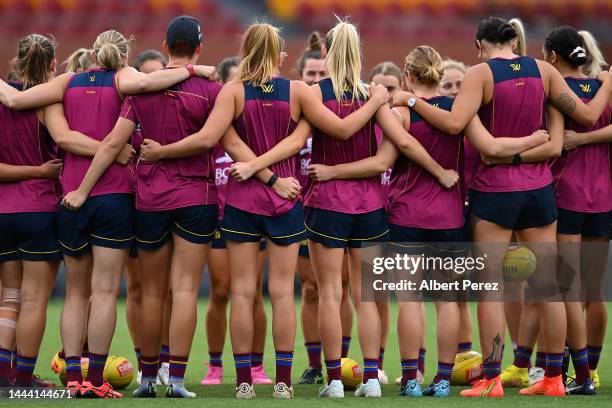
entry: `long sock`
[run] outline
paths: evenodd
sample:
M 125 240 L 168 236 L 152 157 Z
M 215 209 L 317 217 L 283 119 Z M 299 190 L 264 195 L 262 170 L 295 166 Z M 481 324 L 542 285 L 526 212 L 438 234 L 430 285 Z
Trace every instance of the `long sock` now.
M 598 347 L 589 345 L 587 347 L 588 355 L 588 359 L 589 369 L 592 370 L 596 370 L 598 365 L 599 360 L 602 349 L 602 347 Z
M 243 383 L 252 384 L 251 369 L 251 353 L 247 354 L 234 354 L 234 358 L 237 377 L 236 382 L 238 386 Z
M 341 361 L 340 359 L 336 359 L 334 360 L 325 360 L 326 369 L 328 377 L 329 383 L 333 380 L 341 380 Z
M 158 370 L 159 366 L 159 356 L 141 356 L 142 374 L 142 383 L 149 382 L 155 382 L 156 380 Z
M 530 364 L 531 355 L 533 351 L 530 347 L 518 346 L 515 352 L 514 357 L 514 363 L 513 363 L 516 367 L 523 368 L 528 368 Z
M 104 369 L 108 355 L 97 354 L 89 352 L 89 364 L 88 368 L 87 381 L 91 382 L 92 385 L 96 386 L 100 386 L 104 383 L 103 375 Z
M 134 351 L 137 359 L 137 363 L 138 371 L 142 371 L 142 367 L 141 360 L 142 357 L 141 350 L 140 348 L 135 348 Z
M 546 365 L 546 353 L 541 351 L 537 351 L 536 355 L 536 359 L 535 366 L 540 368 L 544 369 Z
M 378 364 L 378 368 L 379 370 L 383 370 L 384 356 L 385 350 L 384 348 L 380 348 L 379 355 Z
M 166 345 L 162 344 L 160 349 L 159 360 L 160 366 L 164 363 L 168 363 L 169 361 L 170 350 L 168 345 Z
M 169 381 L 171 384 L 175 384 L 184 385 L 184 379 L 188 361 L 188 356 L 183 356 L 169 355 Z
M 263 360 L 264 354 L 262 353 L 251 352 L 251 367 L 258 367 L 262 365 L 263 364 Z
M 363 380 L 364 385 L 368 380 L 373 379 L 378 379 L 378 359 L 364 359 Z
M 222 367 L 223 365 L 222 356 L 222 352 L 209 352 L 209 362 L 211 366 L 218 367 Z
M 88 342 L 88 338 L 86 337 L 84 341 L 84 342 L 81 355 L 84 358 L 88 358 L 89 356 Z
M 288 386 L 291 386 L 291 371 L 293 359 L 293 351 L 276 351 L 276 383 L 284 383 Z
M 490 362 L 485 361 L 483 365 L 483 369 L 484 377 L 485 379 L 490 380 L 495 378 L 501 374 L 500 361 Z
M 321 369 L 322 368 L 321 359 L 321 353 L 322 347 L 321 342 L 306 342 L 305 345 L 308 355 L 309 367 Z
M 460 353 L 467 352 L 472 350 L 472 343 L 470 342 L 462 342 L 458 344 L 458 353 Z
M 402 381 L 402 385 L 406 385 L 410 380 L 416 379 L 418 364 L 418 359 L 402 359 L 401 361 Z
M 33 377 L 33 374 L 37 359 L 37 356 L 32 357 L 28 357 L 24 356 L 18 354 L 16 358 L 15 380 L 17 386 L 31 386 Z
M 83 382 L 83 379 L 81 369 L 81 356 L 66 356 L 65 360 L 66 364 L 67 382 L 73 382 L 75 381 L 81 383 Z
M 425 372 L 425 363 L 426 349 L 422 348 L 419 349 L 418 364 L 418 369 L 424 376 Z
M 571 355 L 574 368 L 576 375 L 576 380 L 577 384 L 582 384 L 590 377 L 588 355 L 586 347 L 578 350 L 571 350 Z
M 0 347 L 0 378 L 5 380 L 9 380 L 11 376 L 11 351 Z
M 545 374 L 546 377 L 555 377 L 561 375 L 562 368 L 563 362 L 563 353 L 547 353 L 546 361 Z
M 342 339 L 342 345 L 341 356 L 342 358 L 346 358 L 348 356 L 349 348 L 350 350 L 351 337 L 349 336 L 343 336 Z
M 58 357 L 61 359 L 65 360 L 65 358 L 66 358 L 64 349 L 62 348 L 58 353 Z
M 454 365 L 454 363 L 450 363 L 438 362 L 438 366 L 437 373 L 434 379 L 434 382 L 437 383 L 442 380 L 450 381 L 450 379 Z

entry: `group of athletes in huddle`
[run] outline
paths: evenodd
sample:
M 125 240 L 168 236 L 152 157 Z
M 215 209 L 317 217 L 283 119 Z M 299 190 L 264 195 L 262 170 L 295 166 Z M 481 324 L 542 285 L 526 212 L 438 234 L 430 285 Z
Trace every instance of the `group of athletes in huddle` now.
M 521 22 L 488 17 L 478 23 L 475 44 L 482 63 L 470 68 L 454 61 L 443 61 L 433 47 L 418 46 L 406 55 L 404 70 L 388 62 L 374 68 L 369 86 L 361 80 L 360 38 L 354 25 L 342 20 L 322 39 L 315 32 L 297 65 L 300 80 L 291 81 L 277 75 L 285 55 L 279 30 L 268 24 L 252 24 L 242 36 L 239 57 L 225 60 L 219 68 L 222 84 L 216 81 L 214 68 L 195 65 L 202 51 L 202 34 L 197 19 L 183 15 L 170 21 L 163 47 L 169 59 L 150 51 L 129 68 L 129 41 L 116 30 L 100 33 L 91 50 L 79 50 L 68 60 L 67 73 L 56 76 L 55 41 L 50 37 L 31 33 L 19 42 L 12 83 L 0 82 L 0 196 L 2 306 L 0 310 L 0 385 L 30 386 L 45 326 L 47 304 L 61 259 L 66 267 L 66 298 L 60 319 L 68 388 L 76 397 L 121 398 L 102 376 L 115 328 L 118 285 L 124 270 L 128 281 L 128 322 L 139 362 L 139 384 L 134 397 L 155 397 L 158 380 L 167 385 L 166 397 L 195 397 L 183 384 L 197 319 L 197 298 L 202 272 L 208 264 L 212 291 L 205 321 L 210 359 L 203 385 L 222 383 L 227 301 L 231 299 L 229 326 L 236 371 L 236 398 L 255 398 L 253 383 L 272 383 L 262 368 L 266 321 L 261 292 L 264 256 L 268 261 L 268 287 L 273 309 L 272 329 L 276 358 L 275 398 L 293 398 L 291 372 L 296 331 L 294 279 L 296 269 L 302 281 L 302 323 L 309 363 L 299 382 L 322 383 L 320 397 L 344 397 L 339 360 L 348 353 L 354 306 L 363 358 L 363 382 L 355 395 L 378 398 L 387 379 L 382 368 L 389 318 L 387 302 L 361 302 L 361 245 L 373 241 L 416 242 L 466 242 L 466 201 L 471 215 L 468 229 L 475 242 L 509 243 L 514 237 L 522 242 L 607 242 L 611 234 L 612 187 L 610 182 L 611 82 L 593 37 L 566 26 L 555 29 L 545 39 L 542 61 L 527 56 Z M 524 395 L 567 395 L 561 372 L 564 347 L 569 344 L 576 374 L 566 391 L 572 394 L 594 394 L 597 364 L 607 323 L 605 304 L 570 302 L 557 301 L 514 305 L 486 301 L 477 306 L 484 376 L 461 396 L 502 397 L 504 384 L 526 386 L 536 339 L 541 379 L 519 392 Z M 398 331 L 402 373 L 401 396 L 448 396 L 456 352 L 471 350 L 471 317 L 466 303 L 437 302 L 438 371 L 430 385 L 422 389 L 424 369 L 424 308 L 421 302 L 399 302 Z M 500 367 L 506 322 L 517 345 L 514 364 L 502 373 Z M 85 351 L 90 362 L 84 381 L 80 361 Z M 503 253 L 488 262 L 501 268 Z

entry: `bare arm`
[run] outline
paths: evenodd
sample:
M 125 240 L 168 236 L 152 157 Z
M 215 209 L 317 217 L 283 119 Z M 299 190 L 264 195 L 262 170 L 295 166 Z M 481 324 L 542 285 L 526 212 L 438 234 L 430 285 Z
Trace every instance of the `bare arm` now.
M 612 125 L 608 125 L 608 126 L 592 131 L 580 133 L 570 130 L 565 130 L 564 139 L 564 150 L 570 150 L 582 145 L 589 144 L 612 142 Z
M 552 158 L 557 157 L 561 155 L 563 145 L 564 123 L 564 118 L 562 113 L 549 103 L 547 111 L 548 113 L 547 123 L 550 140 L 547 142 L 520 154 L 523 162 L 527 163 L 543 161 Z
M 62 161 L 59 159 L 55 159 L 38 166 L 25 166 L 0 163 L 0 182 L 5 183 L 16 182 L 29 179 L 38 179 L 42 178 L 51 179 L 57 179 L 57 178 L 62 167 Z
M 184 67 L 158 70 L 147 74 L 142 73 L 131 67 L 126 67 L 117 73 L 116 81 L 118 90 L 123 94 L 134 94 L 159 91 L 166 89 L 189 78 L 191 73 Z M 215 74 L 215 68 L 197 65 L 194 70 L 198 76 L 212 78 Z
M 73 74 L 69 73 L 65 73 L 47 82 L 30 88 L 22 92 L 17 90 L 5 82 L 0 79 L 0 102 L 4 105 L 12 109 L 31 109 L 43 107 L 63 100 L 64 91 L 69 78 Z
M 370 98 L 364 105 L 343 119 L 339 117 L 327 108 L 323 103 L 320 96 L 314 88 L 318 88 L 318 85 L 310 87 L 303 83 L 296 81 L 299 85 L 297 87 L 301 110 L 308 121 L 316 128 L 333 137 L 344 140 L 347 140 L 367 124 L 377 111 L 380 106 L 387 103 L 388 99 L 388 93 L 384 87 L 372 85 L 370 87 Z

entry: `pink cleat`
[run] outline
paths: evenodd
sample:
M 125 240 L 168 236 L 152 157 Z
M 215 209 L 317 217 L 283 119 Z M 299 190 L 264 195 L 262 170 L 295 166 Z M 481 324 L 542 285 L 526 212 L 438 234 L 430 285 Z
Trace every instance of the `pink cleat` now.
M 264 370 L 263 364 L 259 366 L 257 366 L 251 367 L 251 372 L 252 380 L 253 384 L 271 384 L 273 383 L 271 379 L 267 376 Z
M 208 364 L 208 370 L 205 376 L 201 381 L 201 385 L 218 385 L 222 384 L 223 374 L 223 367 L 215 366 Z

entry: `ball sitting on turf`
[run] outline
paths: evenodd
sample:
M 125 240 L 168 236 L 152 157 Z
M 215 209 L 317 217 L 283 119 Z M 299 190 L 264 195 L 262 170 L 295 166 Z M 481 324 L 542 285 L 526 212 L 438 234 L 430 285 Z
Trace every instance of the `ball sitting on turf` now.
M 503 270 L 504 276 L 507 281 L 516 282 L 524 281 L 530 278 L 535 272 L 537 264 L 537 259 L 533 252 L 528 248 L 520 246 L 510 246 L 504 259 Z
M 349 358 L 341 358 L 341 379 L 345 389 L 350 390 L 354 390 L 361 384 L 362 380 L 362 372 L 361 368 L 357 362 Z
M 126 357 L 112 355 L 108 357 L 104 370 L 104 379 L 109 382 L 114 389 L 124 389 L 132 382 L 134 375 L 134 370 L 130 361 Z
M 483 360 L 481 355 L 475 351 L 469 351 L 467 352 L 459 353 L 456 355 L 454 367 L 451 376 L 451 385 L 470 385 L 482 377 L 482 368 Z
M 51 362 L 51 368 L 53 372 L 59 375 L 61 372 L 65 370 L 65 360 L 59 357 L 59 353 L 56 353 L 53 358 Z

